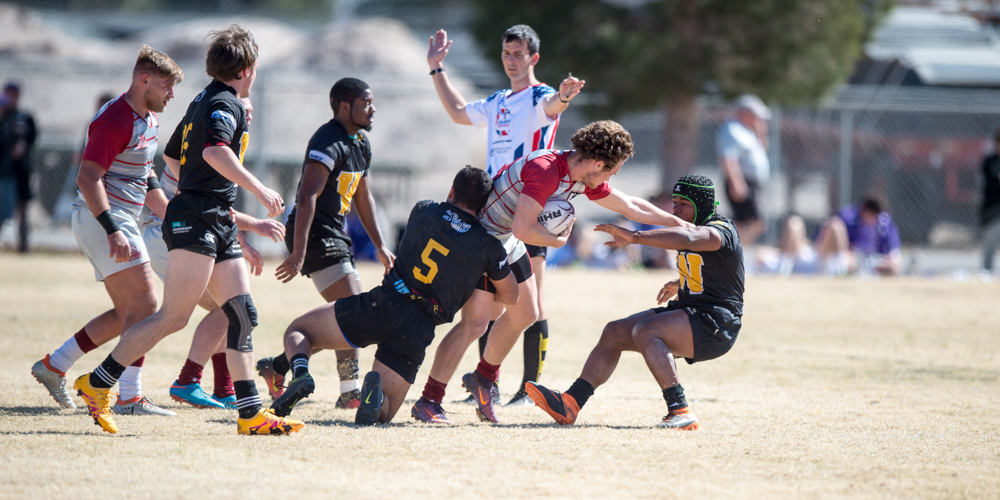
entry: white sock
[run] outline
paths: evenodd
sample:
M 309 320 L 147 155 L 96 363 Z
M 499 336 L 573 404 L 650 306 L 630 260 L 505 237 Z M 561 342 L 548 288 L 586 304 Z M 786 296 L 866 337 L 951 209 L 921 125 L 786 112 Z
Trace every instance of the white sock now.
M 360 391 L 361 387 L 359 379 L 350 379 L 352 380 L 341 381 L 341 394 L 353 391 Z
M 127 366 L 118 381 L 119 385 L 119 396 L 121 400 L 126 401 L 141 395 L 141 367 Z
M 85 354 L 79 346 L 74 336 L 72 336 L 50 356 L 49 362 L 52 367 L 64 373 L 65 373 Z

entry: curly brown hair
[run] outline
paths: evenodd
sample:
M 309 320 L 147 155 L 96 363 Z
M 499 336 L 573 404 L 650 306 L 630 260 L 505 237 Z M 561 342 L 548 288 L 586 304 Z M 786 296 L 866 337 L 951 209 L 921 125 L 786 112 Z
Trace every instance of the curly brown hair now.
M 175 86 L 183 80 L 183 72 L 171 58 L 162 52 L 156 51 L 148 45 L 143 45 L 139 50 L 136 62 L 133 70 L 133 74 L 154 72 L 158 73 L 161 77 L 171 78 Z
M 206 60 L 206 71 L 208 75 L 220 81 L 225 82 L 239 79 L 243 70 L 254 67 L 258 57 L 258 47 L 251 33 L 235 23 L 223 30 L 209 32 L 211 39 Z
M 572 146 L 583 158 L 595 160 L 604 162 L 603 170 L 610 170 L 626 159 L 633 155 L 633 144 L 629 132 L 616 122 L 608 120 L 591 123 L 575 132 L 571 139 Z

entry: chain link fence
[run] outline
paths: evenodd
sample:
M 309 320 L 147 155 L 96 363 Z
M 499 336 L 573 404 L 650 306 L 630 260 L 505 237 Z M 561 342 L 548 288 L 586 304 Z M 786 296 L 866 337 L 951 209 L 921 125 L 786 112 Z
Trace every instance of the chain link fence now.
M 816 108 L 775 108 L 769 129 L 769 154 L 772 174 L 762 199 L 769 228 L 766 240 L 775 241 L 781 221 L 789 214 L 801 215 L 814 229 L 844 206 L 858 201 L 864 195 L 875 195 L 885 203 L 899 229 L 904 245 L 971 249 L 977 244 L 981 190 L 980 164 L 984 155 L 992 152 L 994 132 L 1000 127 L 1000 90 L 974 90 L 949 88 L 846 86 Z M 632 135 L 637 152 L 622 174 L 631 170 L 636 180 L 630 183 L 636 194 L 651 195 L 657 190 L 665 119 L 661 112 L 628 115 L 619 119 Z M 733 116 L 734 108 L 719 98 L 707 97 L 699 99 L 699 127 L 695 170 L 712 178 L 721 187 L 723 179 L 716 152 L 716 134 L 722 124 Z M 580 113 L 566 113 L 556 144 L 567 148 L 572 131 L 588 122 Z M 730 213 L 723 195 L 719 212 Z
M 776 109 L 769 129 L 772 176 L 764 197 L 769 239 L 776 239 L 779 223 L 788 213 L 802 215 L 814 228 L 841 207 L 870 192 L 885 200 L 906 245 L 972 248 L 977 244 L 981 157 L 992 149 L 992 134 L 1000 124 L 1000 91 L 917 87 L 846 86 L 815 108 Z M 371 180 L 390 240 L 417 199 L 443 197 L 455 168 L 467 163 L 480 166 L 485 156 L 482 132 L 450 124 L 429 84 L 415 92 L 412 82 L 397 80 L 393 74 L 351 72 L 374 87 L 379 111 L 372 134 L 375 151 Z M 33 246 L 71 250 L 76 246 L 68 227 L 68 207 L 76 193 L 74 155 L 79 151 L 99 93 L 127 89 L 129 68 L 49 67 L 43 64 L 1 62 L 0 76 L 22 81 L 22 108 L 34 114 L 40 133 L 32 157 L 36 198 L 32 205 Z M 246 165 L 287 200 L 294 200 L 305 144 L 317 126 L 331 117 L 326 96 L 333 81 L 347 74 L 301 71 L 263 72 L 254 87 L 254 118 Z M 614 183 L 628 193 L 651 197 L 659 185 L 664 119 L 662 113 L 637 113 L 618 118 L 633 135 L 637 153 Z M 723 184 L 716 155 L 715 135 L 720 125 L 732 115 L 733 108 L 718 98 L 699 99 L 700 128 L 698 136 L 696 170 Z M 191 70 L 161 119 L 161 148 L 192 98 L 209 80 L 200 71 Z M 568 147 L 572 132 L 590 120 L 573 107 L 562 119 L 555 146 Z M 17 235 L 11 220 L 0 234 L 0 242 L 10 247 Z M 242 195 L 239 207 L 255 215 L 262 215 L 252 198 Z M 582 218 L 599 217 L 599 212 L 580 209 Z M 466 96 L 477 97 L 483 89 L 466 88 Z M 719 211 L 728 212 L 724 199 Z M 280 245 L 269 248 L 274 253 L 280 252 Z

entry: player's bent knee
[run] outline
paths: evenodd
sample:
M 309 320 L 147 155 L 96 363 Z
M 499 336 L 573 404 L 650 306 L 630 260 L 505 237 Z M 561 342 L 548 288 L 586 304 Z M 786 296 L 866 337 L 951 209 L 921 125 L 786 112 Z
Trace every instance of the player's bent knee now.
M 655 330 L 651 328 L 643 322 L 639 321 L 634 325 L 631 331 L 631 337 L 636 346 L 641 350 L 655 335 Z
M 222 305 L 222 309 L 228 318 L 227 341 L 227 349 L 243 352 L 253 352 L 252 341 L 252 329 L 257 326 L 257 311 L 249 294 L 243 294 L 234 297 Z
M 623 348 L 632 342 L 632 330 L 627 327 L 622 321 L 617 321 L 607 323 L 603 331 L 599 342 L 609 347 L 619 348 Z

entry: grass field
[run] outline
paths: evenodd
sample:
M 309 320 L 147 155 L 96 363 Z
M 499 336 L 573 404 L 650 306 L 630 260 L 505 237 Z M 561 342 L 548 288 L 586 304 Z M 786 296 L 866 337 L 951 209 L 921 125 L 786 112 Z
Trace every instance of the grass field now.
M 574 427 L 558 427 L 539 409 L 499 410 L 502 425 L 481 425 L 469 405 L 445 404 L 457 426 L 437 429 L 410 421 L 407 403 L 392 424 L 373 428 L 354 428 L 353 412 L 333 409 L 339 387 L 332 353 L 317 354 L 311 364 L 318 391 L 294 413 L 308 424 L 300 434 L 281 438 L 236 436 L 234 412 L 181 407 L 168 399 L 167 390 L 182 365 L 195 323 L 161 343 L 147 358 L 143 391 L 178 417 L 118 417 L 120 435 L 103 434 L 82 410 L 60 410 L 30 375 L 29 367 L 111 303 L 83 257 L 0 254 L 0 375 L 6 383 L 0 397 L 0 498 L 50 497 L 375 498 L 478 498 L 509 497 L 660 498 L 685 495 L 689 498 L 1000 498 L 1000 284 L 902 278 L 885 280 L 751 278 L 747 283 L 745 324 L 734 350 L 719 360 L 679 368 L 681 380 L 703 427 L 695 433 L 652 429 L 666 408 L 639 354 L 627 353 L 614 376 L 589 402 Z M 552 337 L 542 382 L 563 390 L 573 381 L 606 322 L 654 305 L 655 292 L 672 274 L 562 270 L 548 273 L 547 300 Z M 262 324 L 254 334 L 258 356 L 277 353 L 283 329 L 294 317 L 321 303 L 310 282 L 299 277 L 287 286 L 262 276 L 251 281 Z M 521 357 L 518 345 L 501 372 L 501 388 L 506 401 L 520 380 Z M 69 373 L 71 379 L 95 367 L 111 349 L 110 344 L 84 357 Z M 361 267 L 366 288 L 377 283 L 378 268 Z M 427 361 L 408 397 L 417 398 L 430 365 Z M 446 401 L 465 398 L 458 380 L 452 380 Z M 370 367 L 373 351 L 362 352 L 362 374 Z M 474 355 L 468 355 L 460 371 L 474 368 Z M 204 385 L 211 385 L 210 367 Z

